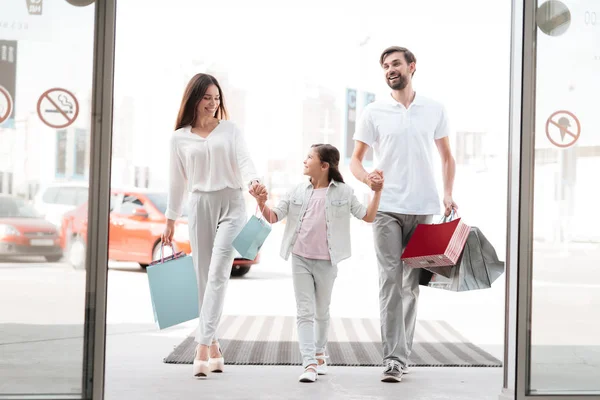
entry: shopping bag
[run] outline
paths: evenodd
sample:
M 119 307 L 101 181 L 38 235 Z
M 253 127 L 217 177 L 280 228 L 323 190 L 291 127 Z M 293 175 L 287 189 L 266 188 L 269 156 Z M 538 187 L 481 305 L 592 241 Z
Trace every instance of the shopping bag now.
M 233 242 L 233 246 L 243 259 L 254 260 L 272 229 L 270 224 L 263 218 L 257 218 L 254 214 L 247 222 L 245 226 L 236 237 Z
M 475 227 L 471 227 L 464 249 L 456 265 L 450 267 L 432 268 L 422 268 L 420 272 L 420 285 L 457 292 L 490 288 L 492 284 L 498 277 L 502 275 L 505 269 L 505 264 L 498 259 L 495 249 L 479 229 Z
M 469 226 L 462 222 L 461 218 L 452 219 L 454 215 L 454 211 L 450 217 L 450 221 L 446 222 L 444 218 L 443 223 L 435 224 L 419 224 L 416 228 L 405 249 L 402 254 L 401 259 L 408 267 L 414 268 L 451 266 L 456 265 L 461 254 L 469 232 Z
M 196 275 L 192 257 L 182 252 L 177 253 L 173 247 L 173 255 L 163 258 L 163 249 L 161 245 L 161 259 L 152 262 L 147 268 L 147 273 L 155 321 L 160 329 L 164 329 L 199 317 L 198 289 Z

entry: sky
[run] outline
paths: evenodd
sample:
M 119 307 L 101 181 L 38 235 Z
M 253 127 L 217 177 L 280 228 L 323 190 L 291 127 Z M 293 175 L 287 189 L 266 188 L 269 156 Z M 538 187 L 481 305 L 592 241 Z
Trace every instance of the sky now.
M 152 1 L 145 0 L 118 1 L 115 76 L 115 116 L 125 98 L 134 98 L 135 110 L 130 117 L 136 142 L 148 139 L 157 146 L 137 146 L 132 156 L 139 164 L 149 163 L 145 158 L 160 159 L 162 146 L 171 131 L 184 86 L 193 73 L 210 68 L 226 75 L 228 86 L 248 92 L 246 131 L 251 137 L 251 149 L 262 159 L 270 157 L 263 143 L 280 140 L 282 135 L 298 136 L 297 110 L 306 94 L 306 84 L 325 87 L 338 95 L 341 109 L 344 90 L 348 87 L 369 90 L 382 97 L 390 93 L 378 63 L 379 53 L 390 44 L 409 47 L 417 55 L 417 71 L 414 82 L 417 92 L 442 102 L 448 110 L 452 132 L 463 131 L 488 132 L 493 138 L 491 147 L 506 148 L 509 116 L 511 3 L 505 0 L 411 1 L 386 0 L 362 1 L 325 0 L 300 2 L 224 0 L 213 2 L 189 0 Z M 51 87 L 65 87 L 77 93 L 83 109 L 89 101 L 92 75 L 94 6 L 74 7 L 63 0 L 44 0 L 43 16 L 27 16 L 25 0 L 3 0 L 0 15 L 0 38 L 19 39 L 19 57 L 17 113 L 32 115 L 40 93 Z M 600 124 L 595 101 L 600 89 L 600 23 L 585 23 L 585 16 L 600 12 L 598 4 L 592 0 L 566 1 L 571 13 L 571 24 L 563 36 L 551 37 L 538 31 L 538 64 L 537 147 L 550 147 L 543 128 L 548 117 L 558 110 L 568 110 L 576 114 L 582 126 L 581 144 L 600 144 Z M 27 21 L 29 28 L 27 32 L 2 28 L 2 21 Z M 80 117 L 77 123 L 85 127 L 86 119 Z

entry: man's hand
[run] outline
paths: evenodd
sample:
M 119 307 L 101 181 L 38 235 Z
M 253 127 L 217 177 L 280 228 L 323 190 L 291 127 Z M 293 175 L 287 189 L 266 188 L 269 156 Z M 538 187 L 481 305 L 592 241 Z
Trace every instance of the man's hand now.
M 444 214 L 447 218 L 451 213 L 453 209 L 456 213 L 456 211 L 458 208 L 457 204 L 454 202 L 451 195 L 445 195 L 443 202 L 444 204 L 445 210 L 445 214 Z
M 374 191 L 378 191 L 382 190 L 383 186 L 383 171 L 377 169 L 370 173 L 369 173 L 365 179 L 364 183 L 368 186 Z

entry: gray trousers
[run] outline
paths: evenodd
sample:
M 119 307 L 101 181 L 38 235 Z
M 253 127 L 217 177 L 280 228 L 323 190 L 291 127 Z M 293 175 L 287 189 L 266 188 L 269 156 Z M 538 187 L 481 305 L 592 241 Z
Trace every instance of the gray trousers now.
M 328 336 L 328 331 L 330 319 L 329 310 L 334 282 L 337 276 L 337 266 L 332 265 L 329 260 L 322 260 L 308 259 L 292 253 L 292 264 L 293 280 L 297 309 L 297 323 L 299 347 L 303 361 L 303 367 L 313 364 L 317 364 L 316 354 L 325 352 Z
M 223 308 L 226 290 L 229 280 L 234 258 L 233 240 L 245 225 L 247 219 L 245 209 L 245 204 L 242 191 L 238 189 L 225 189 L 214 192 L 194 192 L 189 195 L 189 214 L 188 218 L 190 241 L 198 285 L 199 317 L 199 326 L 196 332 L 195 340 L 200 344 L 210 345 L 213 340 L 217 340 L 216 333 L 220 320 Z
M 405 268 L 401 260 L 401 255 L 418 224 L 423 223 L 431 223 L 432 215 L 408 215 L 386 212 L 378 212 L 373 225 L 375 248 L 379 270 L 379 286 L 381 335 L 382 339 L 383 360 L 396 360 L 406 367 L 411 352 L 416 322 L 418 297 L 419 293 L 419 269 Z

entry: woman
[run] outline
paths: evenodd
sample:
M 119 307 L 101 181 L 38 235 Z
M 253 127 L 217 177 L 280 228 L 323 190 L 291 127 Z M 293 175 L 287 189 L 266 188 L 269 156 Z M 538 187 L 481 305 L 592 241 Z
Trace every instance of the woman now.
M 223 307 L 225 294 L 234 258 L 233 240 L 243 227 L 247 219 L 242 189 L 249 187 L 260 192 L 259 179 L 240 130 L 231 122 L 227 121 L 227 113 L 222 91 L 216 79 L 211 75 L 199 73 L 190 80 L 183 96 L 174 132 L 170 142 L 170 176 L 166 226 L 162 238 L 163 244 L 170 245 L 173 237 L 175 220 L 181 215 L 184 192 L 188 191 L 188 220 L 191 246 L 198 284 L 199 302 L 199 325 L 195 339 L 198 344 L 193 365 L 193 375 L 199 377 L 206 377 L 209 372 L 223 372 L 224 361 L 216 335 Z

